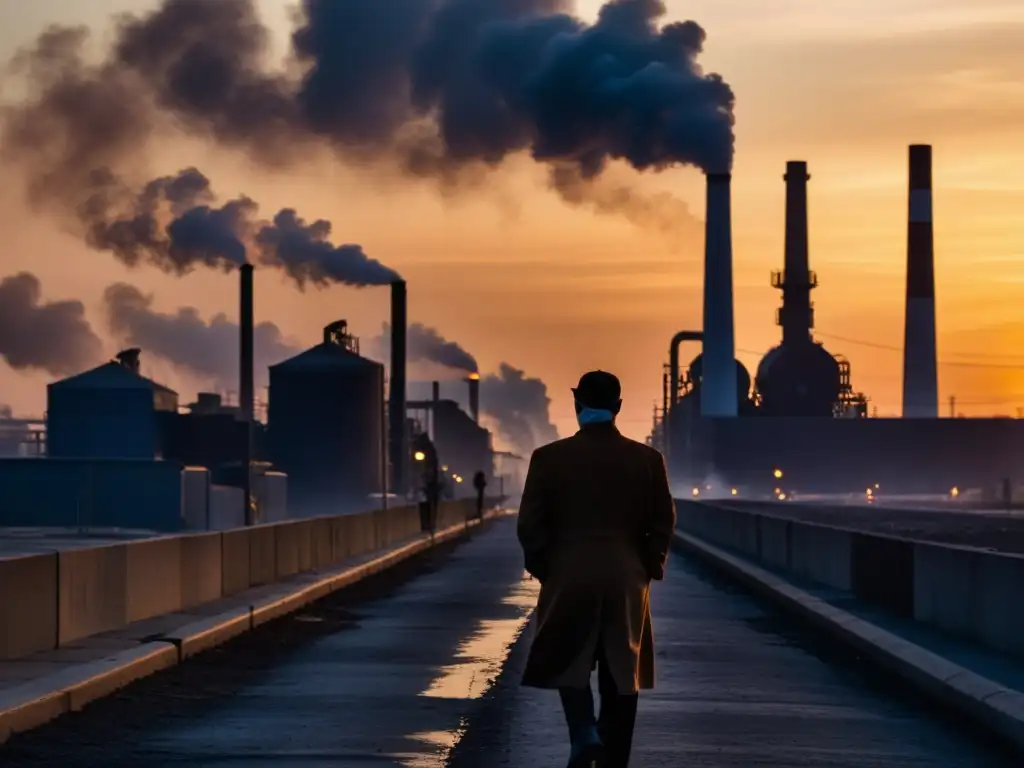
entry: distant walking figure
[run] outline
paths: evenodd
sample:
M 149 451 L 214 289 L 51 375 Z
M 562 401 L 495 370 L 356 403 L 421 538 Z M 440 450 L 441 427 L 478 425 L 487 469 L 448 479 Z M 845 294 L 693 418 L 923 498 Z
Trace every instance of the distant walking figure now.
M 482 520 L 484 511 L 485 491 L 487 484 L 486 474 L 482 471 L 477 471 L 474 476 L 473 480 L 473 484 L 477 494 L 477 518 Z
M 519 512 L 518 531 L 527 570 L 542 583 L 535 618 L 535 632 L 523 680 L 525 686 L 559 690 L 570 734 L 571 750 L 569 767 L 626 768 L 631 750 L 639 690 L 654 687 L 654 651 L 649 599 L 650 580 L 663 578 L 676 512 L 663 459 L 656 450 L 622 436 L 613 422 L 621 407 L 620 381 L 611 373 L 596 371 L 585 374 L 573 390 L 579 430 L 575 435 L 537 449 L 531 459 Z M 596 720 L 590 678 L 595 665 L 598 669 L 600 715 Z

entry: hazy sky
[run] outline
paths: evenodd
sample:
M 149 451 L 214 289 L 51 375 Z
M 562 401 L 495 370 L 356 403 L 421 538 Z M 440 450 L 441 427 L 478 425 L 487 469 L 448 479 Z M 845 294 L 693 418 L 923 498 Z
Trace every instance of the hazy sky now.
M 818 329 L 829 350 L 851 360 L 854 383 L 884 415 L 899 411 L 906 226 L 906 147 L 913 142 L 934 144 L 940 396 L 957 398 L 958 410 L 969 414 L 1014 413 L 1024 402 L 1024 313 L 1024 152 L 1020 137 L 1024 122 L 1024 0 L 863 0 L 855 4 L 800 0 L 667 0 L 674 18 L 694 18 L 709 31 L 705 67 L 720 72 L 737 93 L 737 160 L 734 174 L 737 340 L 741 359 L 751 367 L 780 336 L 773 319 L 780 299 L 768 280 L 783 258 L 783 170 L 788 159 L 808 160 L 810 169 L 811 260 L 822 284 L 814 296 Z M 186 143 L 166 150 L 161 172 L 194 163 L 208 172 L 225 195 L 245 191 L 270 208 L 292 204 L 309 217 L 330 217 L 340 240 L 359 243 L 410 280 L 410 315 L 468 347 L 487 371 L 505 360 L 546 381 L 554 399 L 553 418 L 564 435 L 574 428 L 569 390 L 582 370 L 600 366 L 620 374 L 625 388 L 624 431 L 638 438 L 647 434 L 669 340 L 676 330 L 700 326 L 701 237 L 671 237 L 568 207 L 545 190 L 528 164 L 493 180 L 490 193 L 460 200 L 440 199 L 427 187 L 388 187 L 323 164 L 276 176 L 255 172 L 242 160 Z M 81 298 L 101 329 L 100 299 L 105 285 L 123 279 L 156 293 L 159 309 L 193 304 L 206 314 L 236 311 L 232 279 L 206 273 L 175 280 L 146 268 L 130 272 L 54 230 L 52 222 L 27 215 L 12 185 L 0 190 L 3 276 L 25 268 L 39 275 L 47 298 Z M 275 321 L 302 343 L 316 342 L 321 325 L 344 316 L 365 336 L 377 331 L 387 314 L 387 291 L 335 289 L 297 293 L 273 275 L 258 276 L 258 319 Z M 0 54 L 5 60 L 49 22 L 104 24 L 112 12 L 150 7 L 144 0 L 0 0 Z M 1 370 L 2 399 L 21 411 L 42 411 L 47 377 Z M 702 217 L 702 176 L 681 168 L 641 182 L 653 189 L 675 191 Z M 289 1 L 261 0 L 266 20 L 287 35 Z M 148 369 L 187 391 L 188 384 L 150 364 Z M 579 0 L 580 13 L 593 16 L 599 2 Z

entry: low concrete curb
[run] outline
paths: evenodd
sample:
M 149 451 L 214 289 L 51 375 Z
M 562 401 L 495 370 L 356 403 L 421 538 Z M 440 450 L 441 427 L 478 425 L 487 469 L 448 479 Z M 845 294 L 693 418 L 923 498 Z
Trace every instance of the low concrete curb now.
M 87 704 L 137 680 L 173 666 L 191 656 L 219 645 L 262 624 L 295 611 L 327 595 L 387 570 L 414 556 L 467 533 L 485 522 L 507 515 L 505 510 L 485 514 L 484 520 L 472 520 L 438 531 L 433 537 L 421 539 L 385 552 L 369 560 L 330 572 L 304 574 L 308 582 L 281 584 L 280 590 L 256 600 L 252 605 L 239 607 L 192 623 L 99 661 L 72 665 L 58 672 L 0 692 L 0 745 L 13 734 L 34 729 L 68 712 L 77 711 Z
M 929 696 L 969 717 L 985 729 L 997 735 L 1024 755 L 1024 694 L 996 683 L 860 618 L 838 608 L 800 589 L 785 579 L 741 558 L 691 535 L 676 531 L 674 542 L 678 547 L 736 580 L 755 593 L 767 598 L 841 642 L 856 649 L 873 662 L 896 674 Z

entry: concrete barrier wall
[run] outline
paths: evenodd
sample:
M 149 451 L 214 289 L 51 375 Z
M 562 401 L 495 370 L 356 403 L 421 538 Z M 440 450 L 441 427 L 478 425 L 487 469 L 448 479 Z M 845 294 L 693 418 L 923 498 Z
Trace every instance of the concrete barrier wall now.
M 855 594 L 860 601 L 1001 651 L 1024 656 L 1024 613 L 1019 607 L 1024 581 L 1024 557 L 969 548 L 915 541 L 772 517 L 747 509 L 716 507 L 711 503 L 677 500 L 678 529 L 715 544 L 750 556 L 764 565 Z M 756 546 L 750 551 L 750 530 L 756 531 Z
M 56 553 L 34 555 L 0 559 L 0 660 L 17 658 L 39 650 L 56 648 L 57 642 L 58 608 L 58 566 Z
M 166 536 L 120 544 L 19 557 L 0 559 L 0 659 L 17 658 L 71 644 L 85 637 L 121 628 L 134 621 L 184 610 L 307 571 L 331 567 L 347 559 L 390 548 L 422 533 L 418 506 L 405 506 L 353 515 L 302 519 L 216 532 Z M 438 513 L 439 529 L 463 522 L 476 511 L 474 502 L 443 502 Z

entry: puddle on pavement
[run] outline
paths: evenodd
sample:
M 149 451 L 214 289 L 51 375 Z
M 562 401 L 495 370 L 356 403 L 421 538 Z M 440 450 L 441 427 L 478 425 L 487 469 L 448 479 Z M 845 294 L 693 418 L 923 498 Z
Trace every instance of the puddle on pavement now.
M 535 581 L 524 579 L 502 600 L 502 605 L 516 607 L 519 615 L 512 619 L 480 620 L 467 639 L 460 644 L 455 655 L 456 663 L 440 668 L 438 675 L 420 696 L 451 699 L 477 699 L 484 695 L 500 672 L 510 649 L 525 627 L 539 591 L 539 584 Z

